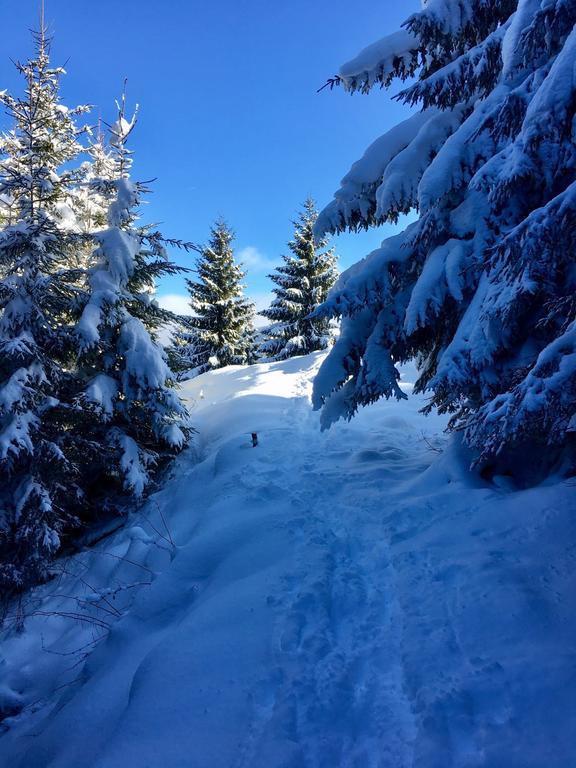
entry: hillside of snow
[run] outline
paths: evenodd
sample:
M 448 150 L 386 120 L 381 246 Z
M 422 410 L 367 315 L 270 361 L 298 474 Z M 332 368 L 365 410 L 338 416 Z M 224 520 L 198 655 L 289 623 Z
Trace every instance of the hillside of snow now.
M 226 368 L 189 381 L 183 386 L 198 432 L 192 446 L 177 459 L 165 484 L 126 524 L 80 553 L 57 563 L 58 577 L 30 594 L 5 620 L 0 649 L 0 765 L 15 768 L 566 768 L 576 764 L 574 687 L 576 664 L 576 509 L 574 481 L 553 482 L 528 490 L 516 490 L 505 477 L 490 485 L 468 471 L 469 460 L 455 439 L 445 439 L 443 417 L 421 415 L 422 398 L 410 396 L 407 402 L 381 402 L 323 433 L 309 403 L 311 380 L 323 357 L 319 354 L 275 364 Z M 256 431 L 260 443 L 253 449 L 249 433 Z M 410 370 L 402 387 L 410 393 Z

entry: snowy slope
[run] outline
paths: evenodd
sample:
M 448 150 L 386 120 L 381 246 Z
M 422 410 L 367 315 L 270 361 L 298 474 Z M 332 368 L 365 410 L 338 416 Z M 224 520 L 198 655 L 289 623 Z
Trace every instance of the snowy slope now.
M 195 445 L 179 458 L 168 482 L 125 527 L 61 565 L 62 575 L 26 600 L 23 632 L 5 631 L 0 652 L 0 711 L 22 711 L 7 718 L 0 742 L 0 765 L 15 768 L 291 768 L 557 768 L 576 765 L 574 677 L 576 653 L 576 509 L 574 484 L 563 482 L 516 492 L 504 478 L 490 486 L 466 471 L 467 461 L 452 443 L 442 456 L 434 449 L 445 443 L 442 418 L 420 416 L 421 399 L 373 405 L 352 422 L 321 433 L 309 403 L 310 381 L 322 358 L 321 354 L 274 364 L 230 368 L 204 375 L 184 385 L 199 432 Z M 251 431 L 259 432 L 260 445 L 252 449 Z

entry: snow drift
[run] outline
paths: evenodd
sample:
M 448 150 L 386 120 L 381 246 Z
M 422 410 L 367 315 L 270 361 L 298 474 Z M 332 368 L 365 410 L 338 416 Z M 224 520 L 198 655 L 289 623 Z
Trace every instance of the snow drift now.
M 574 485 L 566 480 L 519 492 L 502 476 L 491 485 L 468 473 L 468 458 L 457 441 L 445 442 L 443 418 L 420 416 L 421 397 L 397 403 L 381 402 L 362 411 L 354 421 L 323 433 L 309 403 L 310 382 L 323 357 L 319 354 L 278 363 L 218 370 L 183 385 L 199 432 L 196 443 L 178 458 L 168 481 L 126 525 L 79 554 L 59 562 L 57 578 L 32 592 L 17 613 L 6 618 L 0 653 L 0 710 L 5 716 L 0 743 L 0 764 L 14 768 L 369 768 L 467 768 L 563 768 L 576 763 L 574 685 L 576 561 Z M 251 448 L 251 431 L 258 431 L 259 447 Z M 410 394 L 411 371 L 400 384 Z

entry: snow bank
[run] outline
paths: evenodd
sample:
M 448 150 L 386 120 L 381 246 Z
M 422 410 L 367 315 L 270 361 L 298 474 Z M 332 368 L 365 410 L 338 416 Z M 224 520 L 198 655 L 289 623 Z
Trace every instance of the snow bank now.
M 323 357 L 319 354 L 274 364 L 228 368 L 206 374 L 183 385 L 200 433 L 195 444 L 178 458 L 167 484 L 125 526 L 83 552 L 59 563 L 60 576 L 25 599 L 22 615 L 8 617 L 0 651 L 0 711 L 5 729 L 0 738 L 0 764 L 17 768 L 393 768 L 423 767 L 563 768 L 576 762 L 572 672 L 576 623 L 573 600 L 576 579 L 574 486 L 567 482 L 517 492 L 505 477 L 490 486 L 467 472 L 468 458 L 454 441 L 442 455 L 444 418 L 420 416 L 421 398 L 378 404 L 361 411 L 356 419 L 322 434 L 309 402 L 310 382 Z M 410 395 L 412 371 L 400 385 Z M 258 431 L 259 447 L 252 448 L 250 432 Z

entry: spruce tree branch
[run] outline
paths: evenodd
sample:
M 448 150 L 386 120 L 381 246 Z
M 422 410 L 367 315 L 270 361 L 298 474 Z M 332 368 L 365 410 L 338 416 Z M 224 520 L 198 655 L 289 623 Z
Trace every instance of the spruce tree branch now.
M 317 89 L 316 93 L 319 93 L 328 87 L 332 91 L 335 86 L 339 86 L 342 82 L 342 78 L 338 75 L 333 76 L 335 77 L 328 78 L 325 84 L 318 89 Z

